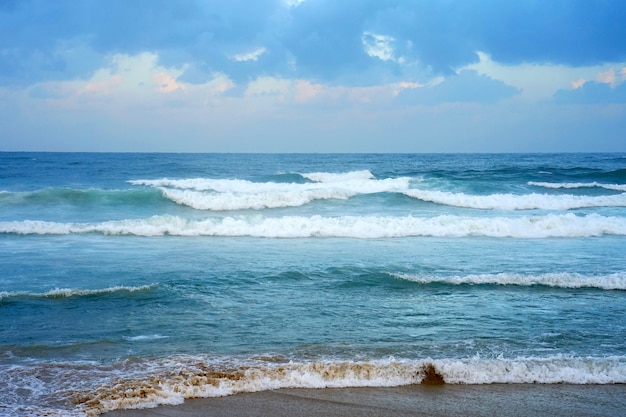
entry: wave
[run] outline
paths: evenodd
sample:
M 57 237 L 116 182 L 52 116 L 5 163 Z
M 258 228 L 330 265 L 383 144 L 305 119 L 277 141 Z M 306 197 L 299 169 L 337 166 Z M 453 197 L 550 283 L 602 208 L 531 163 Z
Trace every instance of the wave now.
M 467 208 L 493 210 L 530 210 L 534 209 L 549 210 L 565 210 L 596 207 L 626 207 L 626 193 L 609 196 L 589 196 L 533 194 L 522 195 L 506 194 L 474 195 L 459 193 L 412 189 L 402 192 L 406 195 L 420 200 L 444 205 Z
M 527 185 L 534 186 L 555 189 L 559 189 L 563 188 L 565 189 L 588 188 L 594 188 L 594 187 L 617 191 L 626 191 L 626 184 L 607 184 L 595 182 L 591 182 L 583 183 L 579 182 L 575 183 L 560 183 L 538 182 L 530 181 Z
M 4 300 L 20 298 L 37 298 L 52 299 L 69 298 L 89 296 L 94 296 L 106 294 L 127 293 L 132 293 L 152 290 L 154 288 L 159 284 L 149 284 L 151 285 L 135 286 L 117 286 L 100 289 L 80 289 L 58 288 L 43 293 L 21 292 L 0 292 L 0 301 Z
M 552 273 L 536 275 L 528 275 L 511 273 L 485 274 L 446 277 L 436 276 L 425 276 L 405 274 L 390 274 L 393 276 L 402 279 L 423 284 L 468 285 L 500 285 L 504 286 L 508 285 L 521 286 L 542 286 L 573 289 L 576 288 L 596 288 L 606 290 L 626 290 L 626 273 L 622 272 L 601 276 L 588 276 L 575 273 Z
M 587 237 L 609 235 L 626 235 L 626 218 L 605 216 L 594 214 L 583 216 L 568 213 L 515 217 L 475 217 L 444 215 L 434 217 L 350 216 L 332 217 L 314 216 L 310 217 L 296 216 L 272 217 L 256 216 L 217 217 L 198 220 L 166 215 L 142 219 L 111 221 L 96 223 L 64 223 L 37 221 L 0 222 L 0 233 L 17 234 L 60 235 L 94 233 L 110 235 L 163 236 L 218 236 L 229 237 L 242 236 L 272 238 L 340 237 L 345 238 L 389 238 L 419 236 L 444 237 L 462 237 L 473 236 L 525 238 L 574 237 Z
M 409 178 L 394 178 L 375 180 L 369 171 L 340 174 L 303 174 L 319 180 L 318 182 L 299 183 L 253 182 L 245 180 L 217 179 L 201 178 L 172 180 L 167 178 L 155 180 L 131 180 L 130 184 L 155 187 L 161 191 L 164 197 L 178 204 L 201 210 L 223 211 L 229 210 L 258 209 L 301 206 L 316 200 L 339 199 L 344 200 L 359 194 L 369 194 L 385 192 L 400 192 L 409 188 Z
M 362 170 L 360 171 L 355 171 L 344 173 L 328 173 L 324 172 L 306 173 L 300 174 L 305 178 L 315 182 L 327 183 L 340 182 L 350 181 L 355 180 L 370 180 L 374 178 L 373 174 L 368 170 Z
M 130 180 L 127 182 L 133 185 L 141 185 L 160 188 L 165 187 L 183 189 L 189 189 L 199 191 L 234 192 L 254 193 L 260 191 L 264 192 L 269 191 L 288 191 L 299 186 L 311 186 L 318 187 L 322 184 L 327 183 L 352 183 L 375 182 L 377 181 L 370 171 L 355 171 L 344 173 L 326 173 L 322 172 L 298 174 L 303 178 L 314 182 L 312 183 L 286 182 L 255 182 L 247 180 L 235 179 L 196 178 L 182 179 L 172 179 L 166 178 L 150 180 L 146 179 Z
M 98 388 L 65 389 L 64 396 L 69 396 L 81 411 L 91 416 L 118 409 L 147 408 L 165 404 L 177 405 L 189 398 L 219 397 L 240 393 L 292 388 L 390 387 L 433 382 L 453 384 L 489 384 L 498 383 L 521 384 L 535 383 L 552 384 L 607 384 L 626 383 L 626 357 L 571 357 L 558 356 L 549 358 L 528 357 L 487 359 L 478 357 L 463 359 L 444 359 L 399 360 L 392 358 L 359 362 L 355 361 L 327 361 L 304 362 L 288 361 L 283 358 L 268 358 L 271 360 L 223 361 L 199 357 L 174 357 L 158 360 L 122 364 L 124 375 L 113 380 L 109 377 L 116 370 L 107 369 L 109 376 L 103 376 Z M 58 372 L 70 378 L 71 366 Z
M 516 384 L 621 384 L 626 383 L 626 356 L 583 356 L 555 355 L 544 357 L 527 356 L 509 357 L 505 356 L 452 358 L 397 358 L 391 357 L 359 361 L 344 359 L 305 360 L 269 354 L 250 357 L 195 355 L 174 355 L 161 358 L 147 357 L 135 357 L 103 365 L 93 361 L 59 362 L 26 361 L 0 366 L 0 401 L 7 416 L 39 415 L 94 416 L 114 410 L 148 408 L 166 404 L 180 404 L 189 398 L 218 397 L 240 393 L 292 388 L 391 387 L 423 383 L 470 384 L 474 385 L 499 383 Z
M 218 211 L 252 209 L 258 209 L 302 206 L 315 200 L 332 199 L 347 199 L 355 195 L 354 191 L 325 189 L 293 191 L 280 191 L 243 194 L 230 193 L 212 194 L 193 191 L 161 188 L 164 197 L 178 204 L 188 206 L 200 210 Z
M 137 190 L 133 189 L 127 190 L 79 189 L 50 187 L 38 190 L 25 192 L 0 192 L 0 204 L 21 204 L 25 203 L 44 204 L 64 203 L 77 204 L 137 204 L 148 203 L 161 197 L 157 190 Z

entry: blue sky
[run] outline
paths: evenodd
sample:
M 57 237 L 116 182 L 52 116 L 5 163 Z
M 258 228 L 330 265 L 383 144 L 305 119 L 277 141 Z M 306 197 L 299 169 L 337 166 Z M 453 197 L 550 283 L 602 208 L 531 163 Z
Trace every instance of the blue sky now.
M 557 152 L 626 151 L 626 2 L 622 0 L 457 0 L 229 0 L 0 0 L 0 150 L 54 151 L 287 152 Z

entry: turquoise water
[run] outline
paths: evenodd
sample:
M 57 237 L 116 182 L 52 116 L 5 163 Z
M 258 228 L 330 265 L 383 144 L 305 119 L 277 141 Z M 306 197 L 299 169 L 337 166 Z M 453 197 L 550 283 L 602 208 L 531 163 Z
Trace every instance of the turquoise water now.
M 432 363 L 449 383 L 626 383 L 626 154 L 487 155 L 382 155 L 108 154 L 56 154 L 0 153 L 0 409 L 9 416 L 96 413 L 119 408 L 179 402 L 193 396 L 214 396 L 282 387 L 391 386 L 420 382 L 423 364 Z

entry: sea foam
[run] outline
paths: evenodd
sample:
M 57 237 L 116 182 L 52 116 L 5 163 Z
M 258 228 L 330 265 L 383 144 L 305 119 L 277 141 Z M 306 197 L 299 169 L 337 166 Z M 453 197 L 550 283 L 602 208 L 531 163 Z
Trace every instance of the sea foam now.
M 276 238 L 336 237 L 351 238 L 388 238 L 417 236 L 456 237 L 478 236 L 524 238 L 573 237 L 587 237 L 609 235 L 626 235 L 626 218 L 593 214 L 582 216 L 566 213 L 516 217 L 476 217 L 444 215 L 434 217 L 392 216 L 350 216 L 326 217 L 317 215 L 309 217 L 301 216 L 266 217 L 261 215 L 216 217 L 198 220 L 169 215 L 155 216 L 149 218 L 91 223 L 64 223 L 37 221 L 0 222 L 0 233 L 53 235 L 94 233 L 112 235 L 160 236 L 164 235 L 185 236 L 242 236 Z
M 139 375 L 107 383 L 94 390 L 75 392 L 73 396 L 75 402 L 89 415 L 125 408 L 147 408 L 165 404 L 179 404 L 188 398 L 201 398 L 225 396 L 245 392 L 254 392 L 284 388 L 389 387 L 426 383 L 427 372 L 435 372 L 441 383 L 458 384 L 525 383 L 613 384 L 626 382 L 626 359 L 622 357 L 572 357 L 556 356 L 545 358 L 526 357 L 508 358 L 484 358 L 399 360 L 392 358 L 364 362 L 350 361 L 332 361 L 265 363 L 219 366 L 201 359 L 184 358 L 172 359 L 176 364 L 175 368 L 169 364 L 165 370 L 157 364 L 147 365 L 163 369 L 154 369 L 144 376 Z
M 451 206 L 478 209 L 497 210 L 530 210 L 534 209 L 549 210 L 565 210 L 596 207 L 626 207 L 626 193 L 618 195 L 604 196 L 553 195 L 532 193 L 523 195 L 507 194 L 475 195 L 438 191 L 411 189 L 403 192 L 409 196 L 424 201 Z

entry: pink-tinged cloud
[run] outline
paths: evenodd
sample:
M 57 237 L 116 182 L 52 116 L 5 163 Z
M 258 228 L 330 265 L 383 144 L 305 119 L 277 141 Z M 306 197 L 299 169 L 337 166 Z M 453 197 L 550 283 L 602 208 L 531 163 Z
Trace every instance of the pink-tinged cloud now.
M 157 87 L 157 91 L 161 93 L 169 93 L 178 90 L 184 90 L 187 88 L 184 84 L 177 82 L 175 78 L 171 76 L 164 72 L 159 72 L 152 75 L 152 81 Z
M 117 74 L 118 75 L 114 75 L 107 79 L 98 81 L 93 81 L 88 83 L 76 93 L 79 95 L 104 96 L 109 95 L 113 92 L 122 84 L 123 80 L 121 75 Z
M 601 83 L 609 84 L 614 85 L 616 81 L 616 76 L 615 72 L 613 68 L 612 68 L 607 71 L 598 73 L 596 76 L 596 80 Z
M 586 80 L 581 78 L 581 79 L 576 80 L 571 82 L 571 85 L 572 89 L 578 89 L 585 85 L 586 81 Z
M 298 80 L 295 87 L 295 94 L 294 94 L 296 101 L 301 102 L 307 102 L 312 100 L 316 98 L 321 94 L 322 90 L 322 86 L 319 84 L 314 84 L 309 81 L 305 80 Z

